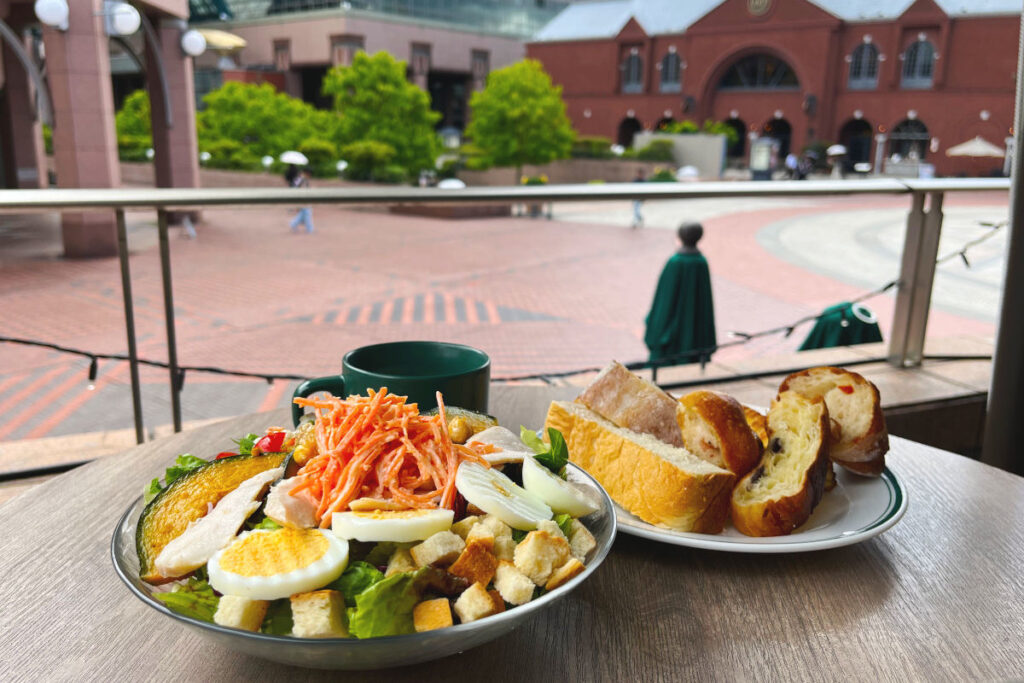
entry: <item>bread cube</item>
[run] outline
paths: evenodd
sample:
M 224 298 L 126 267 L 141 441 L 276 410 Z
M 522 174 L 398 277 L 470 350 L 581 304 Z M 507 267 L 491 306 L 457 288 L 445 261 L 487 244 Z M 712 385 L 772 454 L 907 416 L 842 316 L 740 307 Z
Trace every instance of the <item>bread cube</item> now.
M 451 527 L 451 531 L 464 539 L 465 539 L 470 530 L 482 519 L 476 515 L 472 515 L 466 517 L 458 522 L 455 522 Z
M 546 531 L 538 530 L 529 533 L 522 542 L 517 545 L 514 552 L 514 563 L 517 569 L 531 579 L 536 585 L 541 586 L 545 585 L 555 569 L 563 565 L 569 558 L 571 554 L 569 545 L 565 538 L 560 536 L 553 536 Z
M 573 519 L 570 526 L 569 539 L 570 548 L 573 556 L 580 560 L 581 562 L 585 562 L 589 553 L 597 547 L 597 543 L 594 537 L 585 526 L 577 519 Z
M 449 531 L 442 531 L 431 536 L 423 542 L 411 548 L 409 552 L 418 567 L 431 566 L 447 566 L 456 560 L 465 547 L 465 543 L 461 537 Z
M 496 538 L 494 549 L 493 551 L 497 559 L 512 562 L 514 558 L 514 551 L 517 544 L 510 534 L 509 536 Z
M 537 523 L 537 530 L 542 530 L 548 532 L 551 536 L 558 537 L 568 540 L 557 523 L 552 520 L 544 520 Z
M 517 569 L 512 562 L 500 561 L 495 573 L 494 585 L 504 601 L 510 604 L 517 605 L 524 604 L 532 599 L 535 588 L 533 581 Z
M 473 583 L 479 583 L 485 586 L 489 584 L 494 575 L 498 562 L 486 541 L 470 541 L 456 561 L 449 567 L 448 572 L 453 575 L 462 577 Z
M 468 623 L 493 614 L 497 612 L 494 600 L 483 585 L 475 582 L 470 588 L 464 591 L 454 604 L 454 609 L 462 623 Z
M 224 595 L 220 598 L 217 610 L 214 615 L 214 622 L 222 626 L 251 631 L 259 631 L 266 614 L 270 601 L 255 600 L 244 597 L 231 595 Z
M 421 632 L 453 626 L 453 619 L 449 602 L 445 597 L 421 602 L 415 605 L 413 612 L 414 626 L 416 632 Z
M 349 637 L 342 618 L 345 607 L 343 596 L 338 590 L 319 590 L 295 595 L 290 597 L 293 621 L 292 635 L 301 638 L 326 638 Z
M 545 585 L 545 589 L 549 591 L 553 590 L 583 572 L 585 568 L 584 564 L 574 557 L 570 557 L 567 562 L 552 573 Z
M 504 537 L 512 537 L 512 528 L 497 517 L 489 514 L 480 519 L 480 523 L 486 528 L 492 532 L 496 539 Z
M 481 543 L 493 551 L 495 540 L 495 536 L 491 530 L 481 524 L 476 523 L 464 538 L 468 545 L 474 542 Z
M 394 551 L 389 559 L 385 574 L 388 577 L 396 573 L 403 573 L 415 571 L 418 568 L 408 549 L 399 548 Z
M 500 594 L 497 590 L 491 590 L 487 591 L 493 602 L 495 610 L 495 614 L 505 611 L 505 603 Z

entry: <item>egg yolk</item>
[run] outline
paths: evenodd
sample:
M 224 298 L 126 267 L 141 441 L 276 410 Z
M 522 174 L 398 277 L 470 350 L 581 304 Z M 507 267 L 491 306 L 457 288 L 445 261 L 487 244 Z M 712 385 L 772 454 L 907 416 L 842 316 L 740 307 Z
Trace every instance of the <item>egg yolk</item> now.
M 284 528 L 267 533 L 253 533 L 235 543 L 223 552 L 219 564 L 224 571 L 243 576 L 271 576 L 307 567 L 323 557 L 328 551 L 329 541 L 322 533 L 313 529 L 302 529 Z

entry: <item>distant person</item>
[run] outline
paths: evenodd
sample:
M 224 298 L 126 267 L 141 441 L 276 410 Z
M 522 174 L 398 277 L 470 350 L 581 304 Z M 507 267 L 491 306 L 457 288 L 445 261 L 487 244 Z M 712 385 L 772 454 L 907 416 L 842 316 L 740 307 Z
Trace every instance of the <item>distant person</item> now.
M 296 182 L 300 176 L 299 168 L 294 164 L 289 164 L 284 175 L 284 179 L 288 187 L 295 187 Z
M 708 361 L 717 344 L 710 276 L 707 261 L 696 245 L 703 235 L 703 228 L 698 222 L 683 223 L 677 230 L 678 251 L 670 257 L 660 276 L 651 307 L 646 319 L 645 343 L 650 353 L 650 361 L 655 364 L 674 365 Z
M 314 233 L 314 229 L 312 217 L 312 209 L 309 205 L 298 209 L 298 212 L 290 223 L 290 228 L 293 233 L 297 233 L 299 224 L 305 225 L 305 232 L 308 234 Z M 291 185 L 296 188 L 308 188 L 310 185 L 311 171 L 307 168 L 303 168 Z
M 631 226 L 634 230 L 643 226 L 643 215 L 642 213 L 643 201 L 639 199 L 633 200 L 633 217 Z M 633 180 L 634 183 L 642 183 L 646 182 L 645 171 L 642 167 L 637 169 L 637 173 Z
M 797 179 L 799 162 L 797 155 L 791 152 L 786 155 L 784 162 L 788 179 Z
M 813 168 L 814 164 L 814 157 L 809 154 L 802 155 L 797 163 L 796 174 L 795 178 L 798 180 L 806 180 Z

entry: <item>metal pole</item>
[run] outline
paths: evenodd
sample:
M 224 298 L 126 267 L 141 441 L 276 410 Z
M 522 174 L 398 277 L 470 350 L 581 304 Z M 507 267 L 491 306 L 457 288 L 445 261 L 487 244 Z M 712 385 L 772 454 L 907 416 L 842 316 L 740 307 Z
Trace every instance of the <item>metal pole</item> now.
M 1024 476 L 1024 458 L 1021 454 L 1021 445 L 1024 441 L 1024 422 L 1021 418 L 1021 412 L 1024 408 L 1024 317 L 1021 313 L 1024 299 L 1024 221 L 1024 145 L 1014 144 L 1013 153 L 1006 267 L 999 324 L 997 334 L 982 451 L 983 462 Z M 1024 125 L 1024 15 L 1022 15 L 1022 29 L 1018 55 L 1018 60 L 1014 133 L 1018 142 Z
M 916 192 L 912 196 L 912 204 L 907 220 L 901 264 L 889 349 L 889 362 L 898 367 L 903 367 L 907 359 L 907 350 L 914 295 L 913 284 L 916 278 L 916 271 L 924 230 L 925 216 L 924 211 L 925 193 Z
M 165 314 L 168 354 L 168 360 L 171 394 L 172 417 L 175 432 L 180 432 L 182 428 L 181 421 L 180 386 L 177 352 L 171 269 L 168 235 L 168 219 L 167 212 L 159 208 L 157 213 Z
M 125 312 L 125 318 L 131 379 L 134 420 L 137 443 L 144 443 L 144 435 L 138 357 L 136 341 L 127 238 L 125 218 L 123 209 L 117 209 L 115 213 L 118 239 L 118 251 L 122 282 L 122 289 Z

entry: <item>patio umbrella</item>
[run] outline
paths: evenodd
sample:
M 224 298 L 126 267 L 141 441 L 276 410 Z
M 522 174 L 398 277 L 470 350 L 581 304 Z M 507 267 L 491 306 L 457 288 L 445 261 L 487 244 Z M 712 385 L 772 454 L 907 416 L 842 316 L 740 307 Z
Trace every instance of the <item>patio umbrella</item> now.
M 979 136 L 972 139 L 946 149 L 946 156 L 987 157 L 1003 158 L 1005 155 L 1005 150 Z
M 826 154 L 829 156 L 839 156 L 847 154 L 847 148 L 843 145 L 839 144 L 835 144 L 830 146 L 826 150 Z
M 308 158 L 303 154 L 297 151 L 292 150 L 284 152 L 280 155 L 279 159 L 282 163 L 299 165 L 304 166 L 309 163 Z
M 711 285 L 707 261 L 698 250 L 675 253 L 667 262 L 660 277 L 646 322 L 645 343 L 649 349 L 651 362 L 667 359 L 664 364 L 671 365 L 708 361 L 716 344 L 716 336 Z M 703 350 L 703 352 L 686 355 L 689 351 Z
M 861 304 L 852 304 L 848 302 L 843 302 L 825 310 L 799 348 L 800 351 L 877 342 L 883 341 L 875 314 L 869 309 Z

